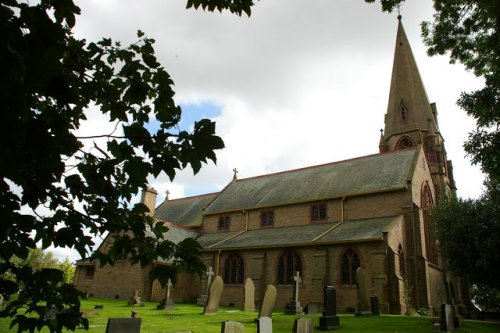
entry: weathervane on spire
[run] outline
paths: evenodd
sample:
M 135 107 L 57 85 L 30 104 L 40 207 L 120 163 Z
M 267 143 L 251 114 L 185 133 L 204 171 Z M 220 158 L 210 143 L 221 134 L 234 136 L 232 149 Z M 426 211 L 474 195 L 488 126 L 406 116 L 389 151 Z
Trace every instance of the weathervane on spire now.
M 397 18 L 400 22 L 402 17 L 401 12 L 401 6 L 403 6 L 399 3 L 396 5 L 398 14 Z

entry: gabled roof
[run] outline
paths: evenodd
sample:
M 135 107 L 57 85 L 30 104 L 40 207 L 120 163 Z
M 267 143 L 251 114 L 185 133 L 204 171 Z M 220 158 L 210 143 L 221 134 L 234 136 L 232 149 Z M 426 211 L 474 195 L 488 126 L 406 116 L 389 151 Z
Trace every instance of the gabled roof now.
M 211 203 L 216 197 L 218 193 L 209 194 L 165 201 L 156 208 L 154 217 L 161 220 L 173 223 L 180 226 L 189 227 L 200 227 L 202 224 L 202 219 L 203 209 Z
M 333 163 L 250 178 L 233 180 L 205 210 L 205 214 L 213 214 L 248 209 L 261 208 L 305 202 L 318 201 L 352 195 L 394 190 L 406 188 L 407 182 L 411 175 L 418 153 L 416 148 L 387 153 L 372 155 L 350 160 Z
M 344 223 L 311 224 L 299 226 L 282 227 L 251 230 L 239 233 L 235 232 L 227 233 L 205 234 L 201 235 L 197 240 L 204 249 L 210 249 L 214 250 L 223 249 L 258 248 L 293 246 L 302 246 L 337 243 L 379 241 L 383 239 L 383 233 L 390 231 L 391 226 L 398 221 L 401 221 L 402 216 L 385 217 L 343 222 Z

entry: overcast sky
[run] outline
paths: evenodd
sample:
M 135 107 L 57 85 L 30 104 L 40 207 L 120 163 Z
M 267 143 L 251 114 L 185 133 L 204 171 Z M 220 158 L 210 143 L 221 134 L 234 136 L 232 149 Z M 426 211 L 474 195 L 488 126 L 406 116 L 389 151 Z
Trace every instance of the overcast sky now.
M 172 184 L 165 175 L 151 181 L 162 201 L 167 188 L 173 198 L 218 191 L 232 179 L 234 167 L 238 169 L 238 177 L 243 178 L 378 153 L 379 138 L 387 106 L 397 25 L 396 13 L 381 13 L 380 4 L 368 4 L 361 0 L 257 0 L 250 17 L 185 9 L 186 0 L 76 0 L 82 11 L 75 28 L 77 36 L 92 41 L 107 37 L 127 43 L 136 41 L 136 31 L 140 29 L 156 40 L 155 48 L 158 59 L 175 81 L 176 102 L 182 106 L 188 123 L 203 117 L 214 119 L 217 124 L 217 134 L 225 140 L 226 148 L 217 154 L 218 163 L 204 166 L 196 177 L 190 169 L 180 172 Z M 428 57 L 420 35 L 420 22 L 432 19 L 432 4 L 430 0 L 408 0 L 402 8 L 403 23 L 430 100 L 437 103 L 439 123 L 449 158 L 453 161 L 458 193 L 460 197 L 478 197 L 482 190 L 483 176 L 478 167 L 472 167 L 461 146 L 475 125 L 456 105 L 460 92 L 480 87 L 482 83 L 460 65 L 449 65 L 447 57 Z M 96 132 L 102 129 L 94 123 L 92 127 Z

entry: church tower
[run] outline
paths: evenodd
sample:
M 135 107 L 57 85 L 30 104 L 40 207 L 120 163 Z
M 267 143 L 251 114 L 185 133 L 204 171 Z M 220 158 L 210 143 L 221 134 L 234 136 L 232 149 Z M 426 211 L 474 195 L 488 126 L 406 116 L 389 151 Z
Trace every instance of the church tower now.
M 422 145 L 432 174 L 438 197 L 454 194 L 455 188 L 452 173 L 451 161 L 447 160 L 443 137 L 439 130 L 437 119 L 437 109 L 435 104 L 430 104 L 421 78 L 409 43 L 401 21 L 401 16 L 398 16 L 398 25 L 391 82 L 387 112 L 385 116 L 385 128 L 380 138 L 379 148 L 381 153 L 415 147 Z

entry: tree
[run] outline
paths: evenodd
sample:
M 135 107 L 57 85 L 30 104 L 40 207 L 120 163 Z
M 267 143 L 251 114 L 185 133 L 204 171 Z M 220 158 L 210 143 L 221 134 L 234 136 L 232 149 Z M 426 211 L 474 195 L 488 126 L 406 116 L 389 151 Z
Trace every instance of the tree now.
M 215 151 L 224 147 L 223 141 L 215 134 L 215 122 L 205 119 L 195 122 L 193 132 L 178 130 L 182 110 L 174 102 L 173 81 L 154 55 L 154 42 L 139 31 L 137 43 L 125 47 L 106 38 L 94 43 L 75 38 L 71 30 L 81 10 L 70 0 L 44 0 L 34 3 L 12 0 L 0 0 L 0 61 L 0 98 L 2 105 L 0 124 L 0 218 L 2 225 L 0 232 L 0 293 L 9 300 L 6 307 L 0 311 L 0 317 L 12 317 L 11 327 L 17 325 L 19 332 L 49 327 L 50 332 L 76 328 L 79 318 L 79 294 L 73 286 L 65 282 L 63 271 L 51 268 L 36 269 L 28 262 L 16 266 L 14 258 L 26 259 L 39 243 L 44 250 L 52 245 L 58 247 L 73 247 L 85 258 L 94 244 L 93 237 L 109 233 L 115 236 L 111 252 L 96 254 L 102 265 L 113 263 L 117 255 L 127 254 L 131 262 L 145 266 L 158 258 L 175 259 L 169 268 L 153 270 L 152 276 L 164 283 L 179 269 L 188 267 L 200 271 L 199 245 L 192 238 L 176 244 L 163 239 L 167 228 L 146 215 L 147 209 L 143 204 L 132 205 L 131 200 L 142 188 L 146 188 L 148 175 L 158 176 L 162 172 L 173 178 L 178 170 L 191 166 L 195 174 L 209 160 L 216 162 Z M 77 131 L 86 120 L 86 112 L 90 106 L 98 109 L 115 127 L 115 131 L 92 137 L 78 136 Z M 227 9 L 238 14 L 237 5 L 248 1 L 207 1 L 209 10 Z M 160 129 L 154 132 L 148 130 L 147 125 L 151 118 L 161 123 Z M 49 320 L 45 315 L 49 308 L 57 308 L 57 320 Z M 22 285 L 24 297 L 10 298 L 20 290 Z M 9 273 L 14 279 L 5 278 Z
M 498 264 L 500 256 L 500 211 L 498 204 L 500 197 L 500 189 L 490 186 L 487 192 L 479 200 L 450 198 L 442 202 L 432 210 L 431 216 L 436 228 L 437 237 L 441 254 L 446 260 L 451 271 L 459 276 L 466 277 L 470 284 L 483 285 L 500 290 L 500 282 L 498 278 L 500 271 Z

